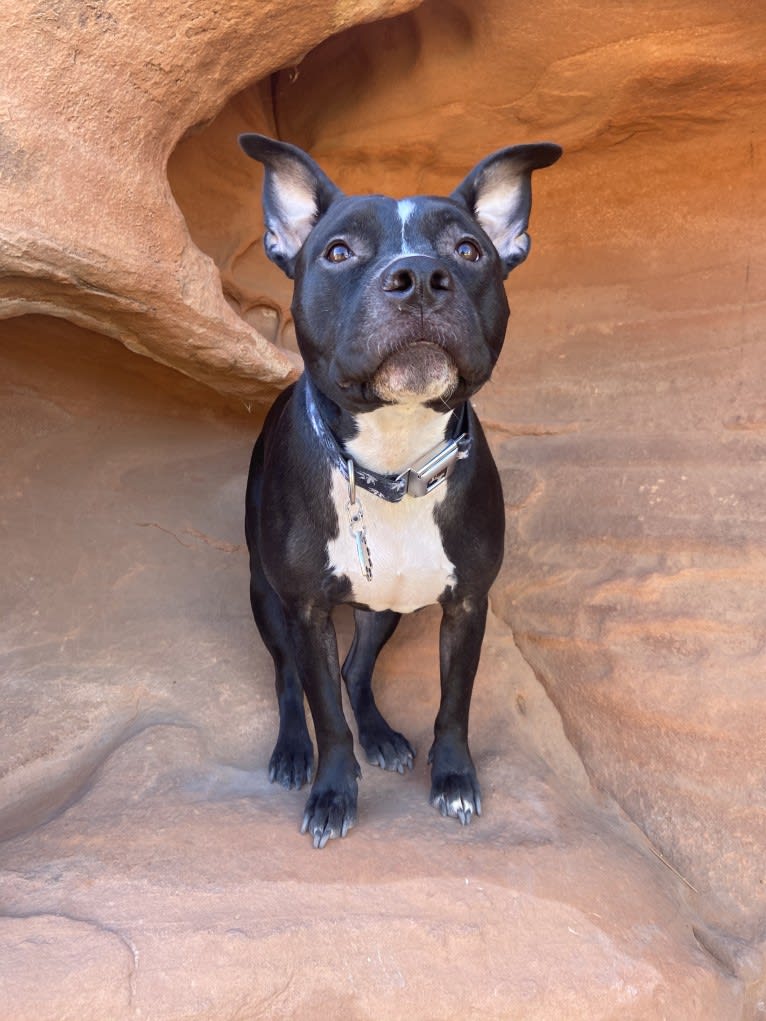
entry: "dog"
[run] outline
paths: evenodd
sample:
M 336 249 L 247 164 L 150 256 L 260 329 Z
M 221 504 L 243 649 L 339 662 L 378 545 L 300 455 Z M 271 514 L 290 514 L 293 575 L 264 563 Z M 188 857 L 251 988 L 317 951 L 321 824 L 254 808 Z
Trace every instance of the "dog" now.
M 528 254 L 532 171 L 554 164 L 563 150 L 549 142 L 503 148 L 482 160 L 448 197 L 419 196 L 400 200 L 377 195 L 344 195 L 307 153 L 289 144 L 248 132 L 238 139 L 242 150 L 265 167 L 263 198 L 266 255 L 294 281 L 292 312 L 305 372 L 273 403 L 253 452 L 246 494 L 246 536 L 250 556 L 252 612 L 261 635 L 274 661 L 280 728 L 269 766 L 269 779 L 291 789 L 313 780 L 313 749 L 304 711 L 304 692 L 313 718 L 319 760 L 300 829 L 321 849 L 356 823 L 359 767 L 341 701 L 341 678 L 345 681 L 362 748 L 369 762 L 400 773 L 412 768 L 415 752 L 407 739 L 388 725 L 376 706 L 371 682 L 376 658 L 403 615 L 435 602 L 441 605 L 440 648 L 441 697 L 430 752 L 432 805 L 465 825 L 482 810 L 480 788 L 468 744 L 469 707 L 484 634 L 489 592 L 503 558 L 504 506 L 499 475 L 470 399 L 489 380 L 504 340 L 509 311 L 503 280 Z M 341 669 L 331 611 L 342 603 L 352 604 L 356 633 Z

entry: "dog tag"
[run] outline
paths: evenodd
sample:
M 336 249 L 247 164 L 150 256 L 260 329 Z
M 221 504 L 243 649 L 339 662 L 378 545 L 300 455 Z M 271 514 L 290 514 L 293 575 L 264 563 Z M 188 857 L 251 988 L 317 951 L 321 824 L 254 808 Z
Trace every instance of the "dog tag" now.
M 355 470 L 353 459 L 347 461 L 349 499 L 346 505 L 346 510 L 349 516 L 350 530 L 355 542 L 361 572 L 368 582 L 372 580 L 372 562 L 369 549 L 361 504 L 356 497 Z
M 351 534 L 355 541 L 361 573 L 368 581 L 372 581 L 372 563 L 366 533 L 361 505 L 358 501 L 347 503 L 346 508 L 349 518 Z
M 356 546 L 356 553 L 363 576 L 369 581 L 373 581 L 373 561 L 367 541 L 367 530 L 365 526 L 365 516 L 362 510 L 362 504 L 356 498 L 356 481 L 354 475 L 353 460 L 349 457 L 347 462 L 348 476 L 348 501 L 346 505 L 346 513 L 348 517 L 348 524 Z

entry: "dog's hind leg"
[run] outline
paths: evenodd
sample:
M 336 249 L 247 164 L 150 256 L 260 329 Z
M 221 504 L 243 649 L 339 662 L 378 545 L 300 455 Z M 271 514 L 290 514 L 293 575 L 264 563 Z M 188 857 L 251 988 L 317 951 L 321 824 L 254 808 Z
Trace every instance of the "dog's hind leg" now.
M 301 787 L 312 779 L 314 756 L 313 747 L 307 728 L 304 704 L 304 692 L 295 660 L 281 601 L 267 579 L 262 566 L 254 522 L 260 495 L 260 448 L 256 443 L 248 486 L 248 500 L 246 522 L 246 533 L 250 556 L 250 598 L 253 615 L 260 634 L 274 662 L 276 689 L 279 711 L 279 734 L 269 762 L 269 779 L 288 789 Z
M 343 666 L 342 672 L 358 727 L 359 740 L 369 761 L 385 769 L 402 773 L 405 767 L 412 769 L 415 752 L 405 737 L 390 727 L 377 708 L 372 691 L 372 679 L 374 667 L 379 653 L 394 631 L 400 619 L 400 614 L 393 611 L 374 611 L 354 609 L 355 632 L 352 644 Z

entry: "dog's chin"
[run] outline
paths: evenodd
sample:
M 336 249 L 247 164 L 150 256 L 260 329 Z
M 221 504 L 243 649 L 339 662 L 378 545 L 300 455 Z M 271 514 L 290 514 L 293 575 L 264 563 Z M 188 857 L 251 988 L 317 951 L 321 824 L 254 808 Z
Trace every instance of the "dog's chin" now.
M 448 353 L 436 344 L 425 342 L 418 342 L 394 353 L 385 359 L 374 375 L 370 384 L 372 392 L 380 399 L 388 403 L 423 403 L 440 399 L 448 399 L 456 389 L 459 379 L 457 366 Z

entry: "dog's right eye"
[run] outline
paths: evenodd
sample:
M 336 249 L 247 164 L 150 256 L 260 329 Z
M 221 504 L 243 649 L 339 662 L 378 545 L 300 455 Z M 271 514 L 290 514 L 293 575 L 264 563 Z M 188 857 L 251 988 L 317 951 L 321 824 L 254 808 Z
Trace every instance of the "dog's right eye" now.
M 345 243 L 339 242 L 333 242 L 326 251 L 325 258 L 332 263 L 341 263 L 349 259 L 352 255 L 352 251 Z

